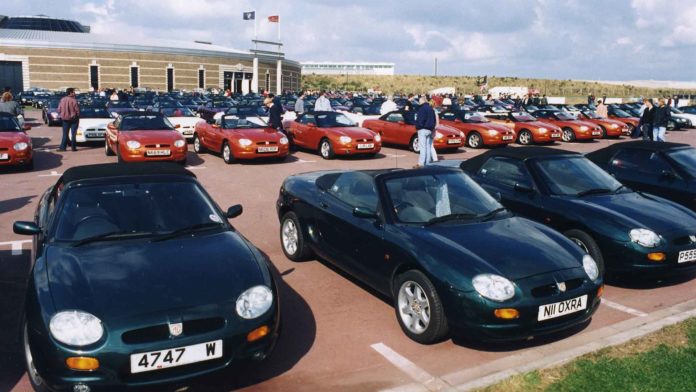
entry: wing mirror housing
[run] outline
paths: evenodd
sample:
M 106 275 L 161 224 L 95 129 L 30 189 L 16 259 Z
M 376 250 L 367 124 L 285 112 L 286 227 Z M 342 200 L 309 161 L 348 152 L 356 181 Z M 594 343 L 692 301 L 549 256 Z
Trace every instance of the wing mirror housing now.
M 227 219 L 231 219 L 237 217 L 241 215 L 243 211 L 243 209 L 242 205 L 237 204 L 239 205 L 234 205 L 228 208 L 228 209 L 225 215 Z
M 531 194 L 535 193 L 535 190 L 532 188 L 528 186 L 517 183 L 514 186 L 514 190 L 518 192 L 523 193 Z
M 377 219 L 378 217 L 377 213 L 369 209 L 362 207 L 355 207 L 353 210 L 353 216 L 359 218 L 373 219 Z
M 24 221 L 18 221 L 13 224 L 13 230 L 15 234 L 26 235 L 32 235 L 39 234 L 41 231 L 40 227 L 34 222 Z

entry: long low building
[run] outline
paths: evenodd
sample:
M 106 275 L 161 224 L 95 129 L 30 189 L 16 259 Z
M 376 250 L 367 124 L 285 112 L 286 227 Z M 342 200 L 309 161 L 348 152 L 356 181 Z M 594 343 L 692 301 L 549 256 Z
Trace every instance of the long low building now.
M 74 87 L 84 91 L 101 88 L 123 88 L 134 87 L 149 88 L 160 91 L 205 89 L 212 88 L 230 89 L 235 92 L 257 92 L 268 91 L 278 93 L 285 90 L 299 90 L 301 69 L 299 62 L 285 59 L 283 52 L 260 50 L 241 51 L 205 42 L 191 42 L 157 39 L 132 39 L 127 34 L 103 35 L 90 33 L 90 28 L 76 22 L 44 17 L 27 17 L 11 18 L 0 16 L 0 87 L 10 86 L 15 91 L 27 90 L 32 87 L 41 87 L 53 90 Z
M 307 75 L 388 75 L 394 75 L 395 67 L 395 63 L 379 63 L 357 62 L 301 62 L 302 74 Z

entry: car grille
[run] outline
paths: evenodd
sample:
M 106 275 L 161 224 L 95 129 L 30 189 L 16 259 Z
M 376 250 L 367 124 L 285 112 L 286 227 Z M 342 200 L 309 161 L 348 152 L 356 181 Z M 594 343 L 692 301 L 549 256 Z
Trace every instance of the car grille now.
M 261 141 L 263 142 L 258 142 L 255 144 L 263 146 L 268 145 L 275 145 L 278 143 L 274 141 Z
M 125 344 L 137 344 L 168 340 L 170 336 L 168 324 L 162 324 L 129 331 L 122 334 L 122 339 Z M 210 332 L 224 327 L 225 323 L 225 319 L 220 317 L 215 318 L 209 318 L 185 321 L 183 323 L 183 336 L 191 336 Z
M 10 150 L 7 148 L 0 148 L 0 152 L 5 152 Z
M 150 144 L 145 146 L 147 148 L 168 148 L 171 146 L 168 144 L 158 144 L 160 145 L 154 144 Z
M 673 239 L 673 243 L 678 246 L 691 245 L 689 244 L 696 243 L 696 241 L 692 241 L 692 237 L 696 238 L 696 234 L 695 234 L 691 236 L 684 236 Z
M 361 139 L 356 139 L 355 141 L 359 143 L 370 142 L 374 141 L 372 140 L 374 139 L 369 139 L 363 138 Z
M 536 287 L 531 290 L 532 295 L 537 298 L 542 298 L 552 296 L 560 293 L 560 291 L 556 283 L 556 282 L 551 283 Z M 584 279 L 580 278 L 576 278 L 565 281 L 566 288 L 565 292 L 571 291 L 583 285 Z
M 91 132 L 106 132 L 106 128 L 87 128 L 86 131 Z

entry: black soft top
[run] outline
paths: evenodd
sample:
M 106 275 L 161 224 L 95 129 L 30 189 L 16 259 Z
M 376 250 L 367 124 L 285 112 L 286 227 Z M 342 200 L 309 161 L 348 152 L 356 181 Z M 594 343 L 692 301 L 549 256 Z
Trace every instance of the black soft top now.
M 631 141 L 616 143 L 606 147 L 587 154 L 586 157 L 596 163 L 606 163 L 620 150 L 624 148 L 644 149 L 652 151 L 665 151 L 678 148 L 691 147 L 690 145 L 681 143 L 664 142 L 648 141 L 638 140 L 636 141 Z
M 86 165 L 69 168 L 64 173 L 59 181 L 66 184 L 76 181 L 94 179 L 108 178 L 130 176 L 165 175 L 179 175 L 197 178 L 192 172 L 175 163 L 163 162 L 150 162 L 148 163 L 117 163 Z
M 486 152 L 473 158 L 464 161 L 460 166 L 460 168 L 468 172 L 477 172 L 481 165 L 491 157 L 504 157 L 521 160 L 544 157 L 570 155 L 580 156 L 581 154 L 576 152 L 548 147 L 527 146 L 525 147 L 509 147 L 492 150 Z

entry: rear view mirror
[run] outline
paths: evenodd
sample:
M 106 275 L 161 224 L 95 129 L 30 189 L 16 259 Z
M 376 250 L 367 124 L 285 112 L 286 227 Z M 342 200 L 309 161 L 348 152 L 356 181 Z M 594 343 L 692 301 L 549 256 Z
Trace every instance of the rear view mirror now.
M 528 186 L 517 183 L 514 186 L 515 191 L 523 193 L 526 193 L 531 194 L 535 192 L 534 189 Z
M 227 211 L 225 216 L 229 219 L 234 218 L 241 215 L 243 211 L 243 207 L 240 205 L 236 205 L 229 207 Z
M 22 235 L 32 235 L 39 234 L 41 231 L 40 227 L 34 222 L 22 221 L 18 221 L 14 223 L 13 228 L 14 233 Z
M 377 219 L 378 217 L 377 213 L 366 208 L 362 207 L 355 207 L 353 210 L 353 216 L 360 218 L 373 219 Z

